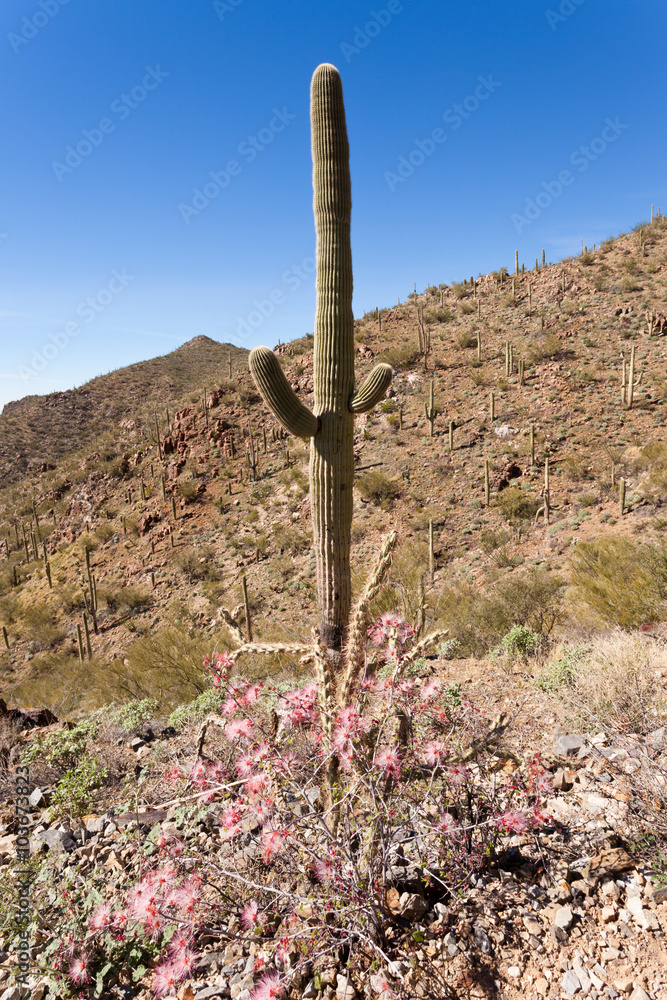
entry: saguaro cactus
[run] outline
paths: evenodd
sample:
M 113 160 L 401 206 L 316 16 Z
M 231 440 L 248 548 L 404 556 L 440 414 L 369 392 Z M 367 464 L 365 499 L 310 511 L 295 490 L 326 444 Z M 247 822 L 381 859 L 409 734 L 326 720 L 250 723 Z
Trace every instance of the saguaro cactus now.
M 317 242 L 317 297 L 314 336 L 314 412 L 303 405 L 288 384 L 277 357 L 265 346 L 251 350 L 249 367 L 263 399 L 282 425 L 293 435 L 310 439 L 310 491 L 322 643 L 330 649 L 341 649 L 351 603 L 350 552 L 354 473 L 353 434 L 355 414 L 370 411 L 383 396 L 391 381 L 392 368 L 384 363 L 376 366 L 356 392 L 354 385 L 354 350 L 352 300 L 352 270 L 350 236 L 351 197 L 349 154 L 341 78 L 335 66 L 324 64 L 315 69 L 311 86 L 311 111 L 314 207 Z

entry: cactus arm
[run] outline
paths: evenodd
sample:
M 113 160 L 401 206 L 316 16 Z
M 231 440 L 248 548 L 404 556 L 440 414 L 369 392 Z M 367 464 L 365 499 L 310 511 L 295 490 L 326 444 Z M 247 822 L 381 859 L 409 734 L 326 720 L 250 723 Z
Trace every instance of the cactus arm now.
M 266 347 L 256 347 L 251 352 L 249 358 L 249 367 L 257 387 L 264 401 L 276 418 L 289 433 L 300 438 L 310 438 L 317 434 L 319 427 L 318 418 L 300 401 L 288 382 L 277 357 Z
M 363 413 L 372 409 L 383 397 L 391 382 L 393 373 L 390 365 L 382 363 L 375 366 L 353 396 L 349 404 L 349 408 L 352 413 Z

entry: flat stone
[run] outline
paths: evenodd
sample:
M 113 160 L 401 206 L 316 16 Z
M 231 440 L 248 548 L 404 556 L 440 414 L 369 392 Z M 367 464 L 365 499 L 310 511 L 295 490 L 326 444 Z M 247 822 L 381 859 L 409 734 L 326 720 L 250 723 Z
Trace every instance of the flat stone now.
M 0 996 L 0 1000 L 20 1000 L 21 994 L 20 988 L 17 986 L 9 986 Z
M 195 1000 L 209 1000 L 213 997 L 225 995 L 229 988 L 225 985 L 216 985 L 207 987 L 199 991 L 195 995 Z
M 102 834 L 108 821 L 105 817 L 91 817 L 86 822 L 86 830 L 92 834 Z
M 73 837 L 70 832 L 52 829 L 41 832 L 33 839 L 37 846 L 37 851 L 45 847 L 56 853 L 71 853 L 77 846 L 76 840 Z
M 406 919 L 417 919 L 424 915 L 430 907 L 424 898 L 416 894 L 404 892 L 400 897 L 399 902 L 399 914 Z
M 574 995 L 581 990 L 581 985 L 578 977 L 574 970 L 570 970 L 565 973 L 561 982 L 561 987 L 567 994 Z
M 586 742 L 584 737 L 575 735 L 562 735 L 556 739 L 556 747 L 558 752 L 565 756 L 572 756 L 585 747 Z
M 528 933 L 538 937 L 543 933 L 543 927 L 540 920 L 531 916 L 523 917 L 523 923 Z
M 318 993 L 317 988 L 316 990 L 315 981 L 313 977 L 307 985 L 302 993 L 302 1000 L 314 1000 Z
M 642 987 L 636 986 L 630 995 L 630 1000 L 650 1000 L 649 996 Z
M 353 1000 L 356 996 L 356 992 L 348 976 L 337 974 L 337 983 L 335 992 L 339 1000 Z
M 617 913 L 617 907 L 614 905 L 606 905 L 601 908 L 600 915 L 603 923 L 607 924 L 612 922 L 616 919 Z
M 483 954 L 490 954 L 491 950 L 491 942 L 484 928 L 483 928 L 478 924 L 473 925 L 473 935 L 475 943 Z
M 43 790 L 37 786 L 30 795 L 29 798 L 29 803 L 32 809 L 37 809 L 47 805 L 46 799 Z
M 620 992 L 618 993 L 630 993 L 633 987 L 633 977 L 624 976 L 619 978 L 614 981 L 614 988 Z
M 562 930 L 567 930 L 571 927 L 573 920 L 573 915 L 571 907 L 568 904 L 559 908 L 555 915 L 553 926 L 561 929 Z
M 510 966 L 507 971 L 509 977 L 517 979 L 521 977 L 521 971 L 520 967 L 515 965 L 516 966 Z
M 537 993 L 542 996 L 546 996 L 549 988 L 549 983 L 545 978 L 541 977 L 535 981 L 534 986 Z

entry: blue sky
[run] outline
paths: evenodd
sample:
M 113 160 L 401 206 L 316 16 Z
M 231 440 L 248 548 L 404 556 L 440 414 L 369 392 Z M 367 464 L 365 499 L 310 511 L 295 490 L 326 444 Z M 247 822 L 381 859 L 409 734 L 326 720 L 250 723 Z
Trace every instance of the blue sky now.
M 244 346 L 288 340 L 312 330 L 314 311 L 314 246 L 308 106 L 310 74 L 319 62 L 333 62 L 343 77 L 351 149 L 355 314 L 404 299 L 413 288 L 513 265 L 515 247 L 528 264 L 544 249 L 551 262 L 629 227 L 649 215 L 651 203 L 667 212 L 663 69 L 654 47 L 667 30 L 667 11 L 662 0 L 480 0 L 466 4 L 449 0 L 294 0 L 66 0 L 4 0 L 0 13 L 0 80 L 4 154 L 0 160 L 0 405 L 24 395 L 64 390 L 106 371 L 170 351 L 199 333 Z

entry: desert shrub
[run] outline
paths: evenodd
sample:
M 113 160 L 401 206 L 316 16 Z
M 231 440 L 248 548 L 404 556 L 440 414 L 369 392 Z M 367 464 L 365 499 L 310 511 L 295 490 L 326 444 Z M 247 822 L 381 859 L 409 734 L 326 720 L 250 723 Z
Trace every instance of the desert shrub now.
M 499 508 L 510 523 L 522 520 L 533 520 L 542 503 L 540 499 L 530 495 L 518 486 L 509 486 L 497 494 L 495 505 Z
M 453 317 L 453 313 L 448 309 L 444 307 L 434 308 L 425 310 L 424 317 L 426 323 L 435 324 L 443 324 L 449 322 Z
M 461 282 L 451 284 L 451 289 L 454 295 L 457 300 L 461 300 L 467 297 L 472 289 L 472 286 L 468 286 L 468 285 Z
M 120 588 L 114 593 L 108 590 L 104 591 L 106 603 L 110 610 L 124 610 L 130 613 L 139 613 L 144 611 L 151 607 L 154 599 L 150 593 L 138 587 L 132 585 L 128 585 Z
M 605 622 L 632 629 L 643 623 L 663 620 L 667 610 L 667 547 L 647 542 L 642 543 L 622 536 L 607 536 L 578 544 L 571 558 L 571 579 L 575 601 L 586 605 Z
M 178 493 L 182 498 L 189 502 L 193 501 L 199 496 L 199 484 L 193 480 L 186 480 L 186 481 L 179 483 L 177 487 Z
M 585 653 L 574 656 L 574 698 L 581 706 L 585 716 L 593 716 L 594 725 L 602 724 L 616 730 L 645 734 L 654 730 L 667 719 L 667 704 L 661 679 L 667 664 L 667 657 L 664 647 L 648 636 L 615 631 L 595 638 Z
M 541 636 L 528 627 L 517 623 L 506 634 L 501 641 L 489 654 L 493 657 L 507 657 L 511 659 L 520 659 L 525 660 L 529 654 L 536 652 L 541 643 Z
M 75 585 L 71 585 L 63 588 L 59 595 L 60 606 L 65 614 L 70 615 L 76 614 L 85 610 L 85 603 L 83 590 Z
M 35 602 L 23 609 L 22 616 L 23 630 L 29 640 L 35 644 L 37 649 L 44 650 L 51 648 L 61 642 L 64 637 L 64 631 L 58 620 L 55 610 L 46 602 Z
M 98 679 L 99 696 L 106 702 L 118 702 L 129 699 L 150 699 L 159 705 L 161 711 L 171 711 L 177 706 L 199 695 L 207 686 L 201 661 L 201 640 L 189 634 L 182 625 L 168 625 L 153 633 L 135 640 L 126 650 L 124 660 L 115 660 L 106 666 L 104 678 Z
M 579 258 L 580 263 L 585 266 L 589 266 L 595 263 L 596 258 L 594 253 L 590 251 L 585 251 Z
M 389 364 L 394 369 L 399 369 L 411 366 L 419 356 L 419 352 L 415 347 L 409 346 L 400 346 L 398 347 L 390 348 L 380 353 L 377 357 L 377 361 Z
M 505 546 L 511 537 L 509 533 L 505 531 L 495 532 L 488 528 L 483 528 L 480 534 L 480 543 L 483 551 L 488 555 L 500 547 Z
M 92 793 L 102 785 L 108 776 L 108 769 L 102 765 L 97 757 L 84 757 L 60 779 L 53 794 L 50 807 L 54 816 L 80 817 L 90 810 L 93 800 Z
M 77 654 L 69 652 L 49 652 L 31 661 L 29 673 L 21 679 L 11 691 L 12 700 L 17 704 L 43 705 L 53 711 L 59 718 L 70 715 L 82 708 L 98 707 L 111 699 L 107 697 L 97 697 L 97 683 L 105 678 L 106 664 L 97 660 L 80 662 Z
M 537 362 L 554 358 L 561 352 L 561 345 L 560 341 L 556 335 L 551 332 L 543 336 L 538 336 L 536 340 L 531 346 L 528 353 L 530 358 L 533 362 Z
M 463 301 L 460 307 L 462 315 L 470 315 L 477 311 L 477 307 L 471 302 L 467 301 Z
M 637 282 L 635 278 L 627 276 L 623 278 L 620 284 L 620 289 L 623 294 L 632 294 L 630 293 L 641 291 L 642 289 L 641 285 Z
M 207 715 L 217 713 L 225 699 L 224 695 L 220 690 L 213 688 L 208 688 L 189 704 L 181 705 L 171 713 L 166 724 L 180 730 L 184 726 L 202 721 Z
M 108 713 L 109 720 L 124 732 L 131 732 L 141 725 L 154 717 L 159 707 L 155 700 L 147 698 L 132 701 L 124 705 L 112 708 Z
M 575 684 L 578 666 L 586 651 L 586 647 L 578 646 L 563 646 L 538 673 L 534 681 L 535 686 L 547 693 L 555 693 L 560 691 L 564 688 L 572 688 Z
M 22 764 L 29 764 L 40 759 L 51 765 L 67 767 L 71 765 L 84 754 L 89 740 L 94 739 L 97 734 L 99 726 L 99 720 L 96 716 L 80 722 L 71 729 L 65 728 L 44 735 L 38 734 L 31 742 L 29 746 L 21 755 Z
M 213 561 L 214 553 L 211 548 L 187 548 L 177 552 L 174 561 L 181 572 L 190 583 L 201 580 L 215 580 L 219 578 L 219 572 Z
M 461 655 L 484 656 L 488 650 L 496 646 L 515 624 L 522 624 L 541 637 L 548 637 L 556 626 L 564 621 L 563 598 L 564 581 L 539 567 L 535 567 L 522 574 L 514 573 L 481 592 L 469 587 L 455 587 L 446 591 L 438 608 L 438 624 L 449 629 L 451 638 L 459 639 Z
M 600 273 L 595 273 L 592 278 L 592 283 L 595 290 L 599 292 L 606 290 L 606 282 L 604 276 Z
M 464 349 L 467 348 L 472 348 L 477 346 L 477 335 L 471 331 L 461 331 L 457 337 L 457 342 L 459 347 Z
M 379 470 L 370 470 L 355 481 L 355 486 L 361 496 L 365 501 L 373 503 L 383 509 L 387 509 L 396 498 L 400 495 L 401 489 L 398 481 Z
M 115 530 L 112 525 L 107 522 L 97 525 L 94 533 L 97 539 L 102 543 L 106 542 L 115 534 Z
M 273 526 L 272 531 L 274 544 L 276 548 L 284 550 L 292 554 L 297 554 L 310 546 L 311 542 L 311 537 L 294 524 L 279 524 Z

